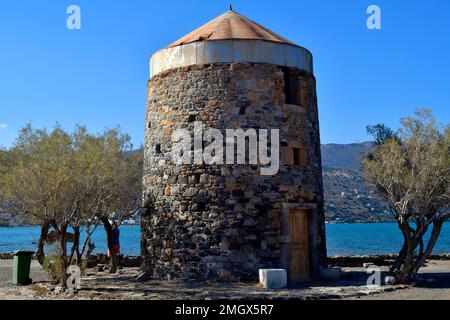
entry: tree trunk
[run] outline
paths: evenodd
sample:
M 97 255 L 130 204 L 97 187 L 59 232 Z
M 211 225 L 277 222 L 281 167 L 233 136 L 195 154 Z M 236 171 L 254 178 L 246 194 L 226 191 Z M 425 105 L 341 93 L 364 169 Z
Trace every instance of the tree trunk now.
M 79 252 L 80 252 L 79 248 L 80 242 L 80 227 L 73 227 L 74 231 L 74 241 L 71 250 L 70 256 L 68 260 L 68 263 L 71 264 L 73 263 L 73 259 L 75 255 L 76 252 L 77 256 L 76 263 L 78 265 Z
M 63 288 L 67 288 L 67 265 L 68 267 L 67 258 L 67 246 L 66 237 L 68 225 L 65 226 L 62 226 L 60 234 L 60 251 L 61 249 L 60 256 L 60 270 L 58 270 L 59 275 L 59 279 L 58 279 L 60 284 Z
M 88 249 L 86 255 L 87 256 L 93 255 L 92 254 L 95 249 L 96 248 L 95 243 L 91 242 L 90 235 L 89 238 L 87 245 L 88 245 Z
M 86 257 L 91 255 L 91 254 L 95 248 L 96 247 L 91 244 L 91 230 L 90 232 L 91 227 L 88 223 L 85 230 L 86 234 L 86 238 L 84 242 L 83 246 L 80 253 L 81 258 L 82 257 L 86 251 L 86 256 Z M 87 253 L 86 250 L 86 248 L 88 248 Z M 93 247 L 94 247 L 92 250 L 90 249 Z
M 400 266 L 399 270 L 395 272 L 397 282 L 403 284 L 409 284 L 411 283 L 413 279 L 414 261 L 414 249 L 415 251 L 414 241 L 410 239 L 406 242 L 407 247 L 404 261 L 402 265 Z
M 78 249 L 76 253 L 76 265 L 80 267 L 82 266 L 82 262 L 83 262 L 82 258 L 82 254 L 79 249 Z
M 39 263 L 43 266 L 45 259 L 45 251 L 44 253 L 46 239 L 49 229 L 50 225 L 47 223 L 46 223 L 41 226 L 41 230 L 40 237 L 38 242 L 38 246 L 36 254 L 36 257 Z
M 431 255 L 441 231 L 443 223 L 444 222 L 436 222 L 434 225 L 431 237 L 428 243 L 426 251 L 419 256 L 415 264 L 413 271 L 414 278 L 417 274 L 419 270 L 430 256 Z
M 426 231 L 426 229 L 417 232 L 412 236 L 408 233 L 406 224 L 399 224 L 405 238 L 404 244 L 395 263 L 390 269 L 391 273 L 395 274 L 398 283 L 409 284 L 415 279 L 419 270 L 430 256 L 434 248 L 441 231 L 443 223 L 442 220 L 434 223 L 432 234 L 425 251 L 423 237 Z M 415 256 L 415 251 L 417 247 L 420 247 L 419 255 Z
M 102 222 L 104 226 L 106 232 L 107 238 L 107 244 L 110 255 L 110 264 L 111 264 L 109 272 L 113 274 L 117 272 L 118 264 L 118 257 L 115 250 L 113 242 L 113 230 L 112 226 L 108 220 L 109 219 L 102 219 Z
M 407 251 L 407 241 L 405 240 L 402 248 L 395 262 L 390 269 L 390 273 L 396 273 L 404 263 L 406 257 Z

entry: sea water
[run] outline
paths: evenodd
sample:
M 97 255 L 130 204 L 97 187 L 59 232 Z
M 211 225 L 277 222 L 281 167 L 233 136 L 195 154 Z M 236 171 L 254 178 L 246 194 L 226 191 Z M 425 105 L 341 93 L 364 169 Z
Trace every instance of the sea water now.
M 367 223 L 365 224 L 330 224 L 326 226 L 327 236 L 327 247 L 329 256 L 338 255 L 388 254 L 391 253 L 398 253 L 404 241 L 396 223 Z M 0 253 L 9 253 L 18 250 L 36 250 L 37 243 L 39 238 L 39 227 L 15 227 L 13 228 L 0 228 Z M 123 254 L 134 256 L 140 254 L 140 226 L 121 226 L 120 233 L 121 250 Z M 446 223 L 442 230 L 441 235 L 435 248 L 434 253 L 450 253 L 450 223 Z M 95 253 L 106 253 L 106 238 L 105 231 L 99 227 L 93 235 L 92 240 L 96 246 Z M 81 238 L 84 239 L 84 233 Z

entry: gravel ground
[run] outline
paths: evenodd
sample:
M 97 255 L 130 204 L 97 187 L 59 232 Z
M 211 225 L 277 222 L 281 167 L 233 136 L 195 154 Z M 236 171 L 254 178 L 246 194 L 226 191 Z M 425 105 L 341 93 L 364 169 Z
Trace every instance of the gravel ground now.
M 40 271 L 40 267 L 34 260 L 32 268 L 33 285 L 26 287 L 13 287 L 11 282 L 12 272 L 12 260 L 0 260 L 0 300 L 11 299 L 37 299 L 52 300 L 69 299 L 92 300 L 187 300 L 226 299 L 230 300 L 245 299 L 298 299 L 302 300 L 321 299 L 376 299 L 380 300 L 413 299 L 450 299 L 450 261 L 431 261 L 422 271 L 421 278 L 416 287 L 402 286 L 387 286 L 371 289 L 366 286 L 366 280 L 368 276 L 364 268 L 344 268 L 344 279 L 337 282 L 310 282 L 296 288 L 275 291 L 265 290 L 257 284 L 237 284 L 182 282 L 172 281 L 152 281 L 142 284 L 135 281 L 140 269 L 134 268 L 121 268 L 116 276 L 90 269 L 82 279 L 82 289 L 77 293 L 66 293 L 56 294 L 45 273 Z
M 387 293 L 361 297 L 362 300 L 450 300 L 450 261 L 430 261 L 427 265 L 420 273 L 420 277 L 415 286 L 412 287 L 406 290 L 396 291 Z

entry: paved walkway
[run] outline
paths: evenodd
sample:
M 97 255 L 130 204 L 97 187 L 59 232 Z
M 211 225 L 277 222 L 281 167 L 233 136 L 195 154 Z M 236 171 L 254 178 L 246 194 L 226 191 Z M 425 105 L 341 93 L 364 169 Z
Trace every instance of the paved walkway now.
M 0 292 L 2 288 L 13 288 L 12 282 L 13 270 L 13 260 L 0 260 Z M 40 265 L 37 261 L 33 260 L 31 265 L 30 276 L 35 282 L 49 281 L 48 276 L 42 269 Z
M 13 260 L 0 260 L 0 300 L 14 300 L 21 299 L 19 300 L 35 299 L 35 291 L 29 290 L 35 286 L 31 286 L 22 288 L 14 287 L 12 282 L 13 272 Z M 35 283 L 49 283 L 49 278 L 47 274 L 42 269 L 40 265 L 37 261 L 33 260 L 31 266 L 30 272 L 30 276 Z

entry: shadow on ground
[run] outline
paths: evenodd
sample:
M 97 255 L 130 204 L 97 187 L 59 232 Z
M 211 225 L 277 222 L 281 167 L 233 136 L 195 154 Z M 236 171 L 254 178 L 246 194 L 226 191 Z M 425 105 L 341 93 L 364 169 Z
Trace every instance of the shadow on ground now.
M 415 286 L 419 288 L 436 289 L 450 289 L 450 272 L 446 272 L 448 273 L 421 273 L 419 278 L 417 280 Z

